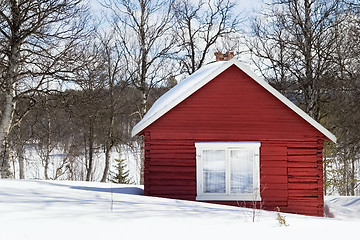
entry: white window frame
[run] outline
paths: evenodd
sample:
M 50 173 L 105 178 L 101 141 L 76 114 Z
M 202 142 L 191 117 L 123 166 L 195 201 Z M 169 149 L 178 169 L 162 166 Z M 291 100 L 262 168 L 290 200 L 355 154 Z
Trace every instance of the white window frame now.
M 196 169 L 197 179 L 197 193 L 196 200 L 204 200 L 227 201 L 261 201 L 260 188 L 260 150 L 261 142 L 195 142 L 196 152 Z M 253 193 L 239 194 L 230 193 L 230 174 L 231 170 L 230 167 L 229 152 L 234 149 L 252 149 L 254 153 L 253 164 Z M 203 188 L 203 150 L 226 150 L 226 179 L 225 183 L 226 187 L 226 193 L 204 193 Z

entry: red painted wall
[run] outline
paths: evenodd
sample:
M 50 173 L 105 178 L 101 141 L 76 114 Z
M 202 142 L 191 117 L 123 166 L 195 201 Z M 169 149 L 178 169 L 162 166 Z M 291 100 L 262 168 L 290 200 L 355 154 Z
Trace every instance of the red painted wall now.
M 262 208 L 272 210 L 277 206 L 284 212 L 323 216 L 323 187 L 322 162 L 323 134 L 308 123 L 234 65 L 204 86 L 149 126 L 141 133 L 145 135 L 145 161 L 144 184 L 146 195 L 192 200 L 196 198 L 196 175 L 195 142 L 214 141 L 261 141 L 260 164 L 260 173 Z M 235 202 L 221 202 L 225 204 L 240 205 Z

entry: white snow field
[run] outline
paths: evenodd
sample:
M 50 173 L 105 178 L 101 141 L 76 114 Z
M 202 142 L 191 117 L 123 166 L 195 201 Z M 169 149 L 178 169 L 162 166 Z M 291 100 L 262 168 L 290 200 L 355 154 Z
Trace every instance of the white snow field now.
M 357 238 L 360 225 L 360 197 L 327 197 L 326 201 L 336 218 L 322 218 L 280 213 L 285 217 L 288 226 L 281 226 L 275 212 L 257 210 L 255 222 L 252 222 L 252 210 L 248 209 L 204 203 L 143 196 L 143 191 L 141 187 L 133 185 L 123 185 L 108 183 L 57 181 L 5 180 L 0 180 L 0 240 L 19 240 L 32 239 L 36 240 L 73 239 L 79 240 L 128 239 L 254 239 L 340 239 L 346 237 Z

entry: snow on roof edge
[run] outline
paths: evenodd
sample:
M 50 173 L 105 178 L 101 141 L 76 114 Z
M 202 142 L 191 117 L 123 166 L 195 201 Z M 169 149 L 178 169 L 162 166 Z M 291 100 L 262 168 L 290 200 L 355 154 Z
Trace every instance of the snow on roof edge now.
M 273 95 L 296 113 L 332 141 L 336 143 L 337 137 L 312 118 L 297 106 L 279 92 L 264 80 L 258 76 L 249 68 L 235 58 L 228 61 L 217 62 L 209 64 L 201 68 L 164 94 L 159 98 L 145 115 L 141 121 L 132 128 L 132 136 L 135 136 L 163 115 L 199 89 L 232 65 L 235 65 L 258 83 Z

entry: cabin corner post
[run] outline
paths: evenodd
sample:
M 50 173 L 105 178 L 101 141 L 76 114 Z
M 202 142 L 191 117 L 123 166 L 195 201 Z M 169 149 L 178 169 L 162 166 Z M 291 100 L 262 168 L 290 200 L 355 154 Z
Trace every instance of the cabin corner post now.
M 150 143 L 151 139 L 151 135 L 150 132 L 146 131 L 145 133 L 144 131 L 143 146 L 143 156 L 142 169 L 144 189 L 144 195 L 150 195 L 150 184 L 149 180 L 150 166 L 149 168 L 150 162 L 150 148 L 151 144 Z
M 318 216 L 324 216 L 324 185 L 323 170 L 324 172 L 323 163 L 323 153 L 324 141 L 323 139 L 319 139 L 318 141 L 317 148 L 317 156 L 316 154 L 317 162 L 317 166 L 319 171 L 318 186 L 318 199 L 319 203 Z

